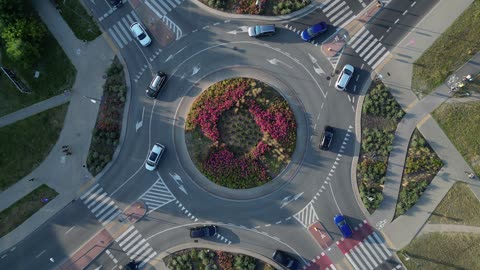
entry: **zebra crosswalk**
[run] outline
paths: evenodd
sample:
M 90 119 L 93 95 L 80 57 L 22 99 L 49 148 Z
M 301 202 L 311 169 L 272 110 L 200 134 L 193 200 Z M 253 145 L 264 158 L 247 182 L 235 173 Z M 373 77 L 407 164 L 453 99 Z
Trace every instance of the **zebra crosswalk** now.
M 128 13 L 109 28 L 107 30 L 110 35 L 121 49 L 134 39 L 131 32 L 130 31 L 130 25 L 135 22 L 141 22 L 141 21 L 137 14 L 133 10 Z
M 99 184 L 96 184 L 86 192 L 80 197 L 81 201 L 84 203 L 102 224 L 104 226 L 123 212 L 115 205 L 115 203 L 107 194 Z
M 175 200 L 175 197 L 166 185 L 160 176 L 157 181 L 139 198 L 147 205 L 148 210 L 147 214 Z
M 364 27 L 363 27 L 349 40 L 348 45 L 350 45 L 352 49 L 354 49 L 365 62 L 374 69 L 389 55 L 388 49 L 376 38 Z
M 115 240 L 120 246 L 125 253 L 133 260 L 141 262 L 138 266 L 139 270 L 149 261 L 154 258 L 157 254 L 143 236 L 138 232 L 132 224 L 128 229 L 119 236 Z
M 358 270 L 365 269 L 373 269 L 388 259 L 392 254 L 382 242 L 380 238 L 376 232 L 374 232 L 347 253 L 345 255 L 354 268 Z
M 131 34 L 130 25 L 134 22 L 141 22 L 139 17 L 134 10 L 132 10 L 121 18 L 115 23 L 110 26 L 107 30 L 110 35 L 118 46 L 122 49 L 130 43 L 134 38 L 132 32 Z M 170 19 L 166 16 L 160 16 L 163 22 L 176 36 L 176 40 L 180 39 L 183 34 L 181 29 Z
M 349 7 L 344 0 L 326 0 L 320 8 L 325 14 L 330 21 L 332 25 L 336 26 L 340 26 L 347 23 L 351 20 L 354 19 L 353 12 Z
M 385 246 L 384 241 L 372 227 L 365 221 L 356 227 L 352 238 L 343 238 L 335 243 L 342 252 L 355 270 L 367 270 L 374 269 L 386 261 L 392 256 L 392 254 L 389 249 Z
M 184 0 L 145 0 L 145 4 L 160 18 L 164 16 L 169 12 L 170 12 L 176 7 L 181 4 Z
M 293 217 L 298 221 L 306 228 L 311 224 L 318 220 L 318 217 L 315 210 L 313 206 L 313 201 L 310 201 L 303 209 L 296 213 Z

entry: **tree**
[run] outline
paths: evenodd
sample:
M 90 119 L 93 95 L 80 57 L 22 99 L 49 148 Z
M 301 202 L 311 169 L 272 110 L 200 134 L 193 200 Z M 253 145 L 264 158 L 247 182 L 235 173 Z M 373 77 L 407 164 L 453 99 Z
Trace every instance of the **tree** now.
M 20 0 L 8 1 L 0 0 L 0 36 L 6 49 L 7 54 L 13 60 L 21 63 L 26 66 L 30 66 L 40 58 L 41 54 L 42 43 L 47 33 L 47 31 L 43 23 L 40 22 L 37 16 L 33 13 L 28 1 Z

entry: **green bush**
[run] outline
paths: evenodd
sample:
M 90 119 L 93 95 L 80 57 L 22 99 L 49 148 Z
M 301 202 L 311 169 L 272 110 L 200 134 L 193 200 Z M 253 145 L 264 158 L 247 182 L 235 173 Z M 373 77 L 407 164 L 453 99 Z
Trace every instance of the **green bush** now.
M 363 111 L 368 114 L 378 116 L 384 117 L 390 119 L 398 120 L 402 118 L 405 113 L 390 93 L 386 86 L 382 84 L 378 84 L 375 88 L 371 89 L 368 95 L 366 95 L 363 105 Z
M 236 255 L 234 261 L 234 266 L 235 270 L 254 270 L 256 265 L 256 259 L 252 257 L 243 255 Z

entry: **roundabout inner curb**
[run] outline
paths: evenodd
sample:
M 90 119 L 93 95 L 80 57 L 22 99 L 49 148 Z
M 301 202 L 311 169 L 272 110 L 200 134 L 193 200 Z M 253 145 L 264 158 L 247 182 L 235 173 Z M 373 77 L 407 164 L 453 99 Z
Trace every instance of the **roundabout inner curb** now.
M 240 201 L 253 200 L 268 196 L 276 191 L 281 189 L 295 177 L 301 167 L 305 154 L 307 143 L 309 136 L 306 113 L 302 103 L 298 98 L 295 91 L 286 82 L 270 73 L 255 67 L 245 66 L 229 66 L 211 72 L 198 80 L 194 84 L 187 92 L 181 100 L 176 112 L 175 119 L 181 119 L 180 121 L 175 120 L 173 132 L 174 143 L 177 147 L 177 159 L 194 184 L 205 191 L 218 198 L 236 201 Z M 186 116 L 189 111 L 192 104 L 201 92 L 209 87 L 212 83 L 237 77 L 246 77 L 256 79 L 266 83 L 278 91 L 289 104 L 294 113 L 297 126 L 297 137 L 296 146 L 290 162 L 282 172 L 269 182 L 261 186 L 244 190 L 227 188 L 216 184 L 209 180 L 198 170 L 189 156 L 185 140 L 185 132 L 184 128 Z

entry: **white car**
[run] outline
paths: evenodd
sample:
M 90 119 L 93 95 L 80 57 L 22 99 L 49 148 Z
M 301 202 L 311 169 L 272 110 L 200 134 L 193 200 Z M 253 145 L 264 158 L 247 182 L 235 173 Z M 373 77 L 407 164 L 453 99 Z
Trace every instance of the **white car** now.
M 156 143 L 152 148 L 149 154 L 145 164 L 145 168 L 149 171 L 154 171 L 157 166 L 162 155 L 165 150 L 165 146 L 159 143 Z
M 132 33 L 142 46 L 148 46 L 150 43 L 151 45 L 151 40 L 144 28 L 142 27 L 140 23 L 136 22 L 135 21 L 132 25 L 131 23 L 130 29 Z
M 353 75 L 354 71 L 354 67 L 348 64 L 344 66 L 335 84 L 335 88 L 341 91 L 344 91 L 349 81 Z

